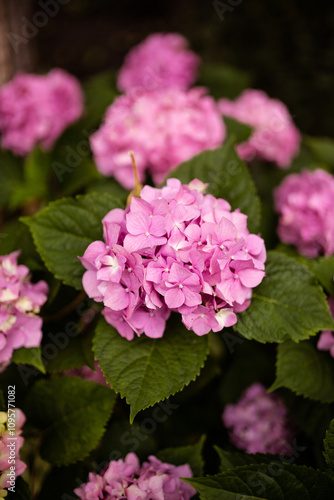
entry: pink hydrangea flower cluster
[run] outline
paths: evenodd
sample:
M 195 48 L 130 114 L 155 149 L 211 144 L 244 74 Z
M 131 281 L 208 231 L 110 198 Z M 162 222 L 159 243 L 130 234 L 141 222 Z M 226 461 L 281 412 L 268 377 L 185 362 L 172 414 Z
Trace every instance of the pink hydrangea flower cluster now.
M 20 74 L 0 89 L 0 121 L 1 147 L 12 151 L 18 155 L 27 155 L 39 144 L 43 149 L 49 150 L 68 125 L 73 124 L 83 113 L 83 95 L 79 82 L 71 75 L 60 69 L 54 69 L 46 75 L 26 74 Z
M 94 361 L 95 371 L 87 366 L 83 366 L 75 369 L 63 371 L 64 375 L 74 376 L 79 377 L 86 380 L 95 382 L 109 387 L 109 384 L 107 383 L 103 373 L 99 365 L 98 361 Z
M 292 174 L 286 177 L 282 183 L 274 192 L 275 207 L 280 216 L 279 220 L 278 235 L 284 243 L 295 245 L 300 253 L 307 257 L 316 257 L 320 255 L 328 256 L 334 254 L 334 176 L 321 169 L 313 171 L 305 170 L 298 174 Z
M 177 89 L 165 89 L 149 92 L 137 99 L 130 95 L 123 95 L 117 98 L 107 110 L 104 123 L 97 132 L 91 136 L 91 146 L 97 167 L 102 174 L 108 176 L 113 176 L 125 187 L 131 189 L 134 184 L 129 150 L 133 150 L 136 158 L 140 180 L 144 182 L 145 170 L 150 173 L 155 184 L 159 184 L 170 171 L 184 161 L 206 149 L 213 149 L 221 145 L 225 137 L 225 128 L 213 98 L 204 94 L 205 90 L 201 88 L 193 88 L 187 92 Z
M 301 135 L 294 124 L 287 108 L 282 102 L 276 99 L 272 99 L 263 91 L 248 89 L 243 92 L 234 102 L 227 99 L 222 99 L 218 101 L 218 108 L 224 116 L 228 116 L 253 127 L 253 131 L 249 139 L 237 146 L 237 151 L 240 157 L 246 161 L 250 161 L 257 158 L 276 163 L 280 168 L 288 168 L 293 158 L 298 154 L 301 140 Z
M 329 330 L 324 330 L 326 331 L 322 331 L 318 340 L 317 347 L 320 350 L 325 351 L 329 351 L 331 356 L 334 358 L 334 334 L 333 332 Z M 328 298 L 328 304 L 333 318 L 334 320 L 334 296 L 332 296 Z
M 42 334 L 42 319 L 36 315 L 40 310 L 40 307 L 47 301 L 48 285 L 43 281 L 34 284 L 29 281 L 29 270 L 26 266 L 17 264 L 17 258 L 20 252 L 16 251 L 8 255 L 0 256 L 0 365 L 6 365 L 10 360 L 14 349 L 22 347 L 36 347 L 40 345 Z
M 88 482 L 83 484 L 74 491 L 81 500 L 99 500 L 105 498 L 109 498 L 115 500 L 119 499 L 138 500 L 187 500 L 196 494 L 196 490 L 190 485 L 182 481 L 180 477 L 192 477 L 192 471 L 188 464 L 177 466 L 162 462 L 153 456 L 148 456 L 148 462 L 144 462 L 141 467 L 137 456 L 133 453 L 129 453 L 124 460 L 111 461 L 108 467 L 100 474 L 90 473 Z
M 267 393 L 266 389 L 261 383 L 254 383 L 244 392 L 239 400 L 236 404 L 230 404 L 226 406 L 222 416 L 224 425 L 229 429 L 231 440 L 236 447 L 249 453 L 270 453 L 274 454 L 291 455 L 292 451 L 292 442 L 295 432 L 292 424 L 288 417 L 288 413 L 286 407 L 277 394 Z
M 149 36 L 141 43 L 133 48 L 127 55 L 118 75 L 117 85 L 120 90 L 127 93 L 136 91 L 140 92 L 152 90 L 159 88 L 178 88 L 182 90 L 186 90 L 195 82 L 197 75 L 197 69 L 201 60 L 196 54 L 189 50 L 187 40 L 179 34 L 175 33 L 156 33 Z
M 23 444 L 24 439 L 21 435 L 22 431 L 21 429 L 24 424 L 26 419 L 25 416 L 21 410 L 16 408 L 15 413 L 11 413 L 9 417 L 7 412 L 0 412 L 0 497 L 5 496 L 1 489 L 5 489 L 12 486 L 12 481 L 22 474 L 26 468 L 26 464 L 19 459 L 19 451 Z M 15 460 L 15 477 L 13 478 L 10 467 L 13 462 L 13 457 Z
M 168 179 L 167 186 L 160 189 L 144 186 L 138 199 L 134 197 L 126 210 L 114 209 L 103 218 L 104 240 L 91 243 L 80 260 L 87 270 L 83 277 L 83 285 L 88 296 L 104 303 L 103 313 L 107 321 L 116 328 L 121 335 L 129 340 L 133 339 L 134 333 L 155 338 L 163 336 L 166 321 L 172 311 L 179 312 L 186 327 L 201 336 L 212 330 L 216 332 L 237 322 L 236 313 L 248 308 L 253 288 L 263 280 L 266 255 L 264 242 L 259 236 L 249 233 L 247 226 L 247 217 L 238 210 L 232 211 L 228 202 L 203 193 L 206 185 L 196 179 L 188 185 L 182 185 L 178 179 Z

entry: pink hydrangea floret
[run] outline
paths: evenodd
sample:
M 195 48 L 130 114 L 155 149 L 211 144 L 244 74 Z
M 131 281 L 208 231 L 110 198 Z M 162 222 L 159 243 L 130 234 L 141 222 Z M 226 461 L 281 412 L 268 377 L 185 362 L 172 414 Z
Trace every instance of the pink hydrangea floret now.
M 289 418 L 287 409 L 278 395 L 273 393 L 268 393 L 265 387 L 259 383 L 254 383 L 244 392 L 239 400 L 236 404 L 230 404 L 226 406 L 222 416 L 223 422 L 229 431 L 230 439 L 236 447 L 249 453 L 267 453 L 287 455 L 291 455 L 292 451 L 292 441 L 295 434 L 294 426 Z
M 320 255 L 328 256 L 334 254 L 334 176 L 321 169 L 311 171 L 305 170 L 300 173 L 289 175 L 275 191 L 275 208 L 279 215 L 278 235 L 284 243 L 295 245 L 300 253 L 307 257 L 316 257 Z
M 75 77 L 60 69 L 54 69 L 46 75 L 26 74 L 20 74 L 0 89 L 0 123 L 1 147 L 12 151 L 18 155 L 27 155 L 38 145 L 45 150 L 49 150 L 65 129 L 82 115 L 83 109 L 83 94 L 79 83 Z
M 47 300 L 48 286 L 45 281 L 40 281 L 34 284 L 30 282 L 29 274 L 29 270 L 26 266 L 17 264 L 17 259 L 20 252 L 16 251 L 8 255 L 0 256 L 0 367 L 5 366 L 10 360 L 14 349 L 22 347 L 36 347 L 40 345 L 42 334 L 42 319 L 37 315 L 41 307 Z
M 182 90 L 187 90 L 195 81 L 197 77 L 197 70 L 200 63 L 200 59 L 196 54 L 189 50 L 187 40 L 179 34 L 175 33 L 156 33 L 149 36 L 141 43 L 133 48 L 127 55 L 118 75 L 117 86 L 122 92 L 131 93 L 137 92 L 138 95 L 144 91 L 154 90 L 160 88 L 178 88 Z
M 279 100 L 270 98 L 265 92 L 251 89 L 246 89 L 234 102 L 227 99 L 222 99 L 218 101 L 218 108 L 224 116 L 231 117 L 243 123 L 250 125 L 253 129 L 252 133 L 249 139 L 237 146 L 237 151 L 240 157 L 246 161 L 251 161 L 255 159 L 261 159 L 275 163 L 282 168 L 288 168 L 293 158 L 298 154 L 301 140 L 301 135 L 293 122 L 288 110 L 286 106 Z
M 331 356 L 334 358 L 334 334 L 333 332 L 329 330 L 324 330 L 326 331 L 322 331 L 318 340 L 317 347 L 320 350 L 325 351 L 329 351 Z M 332 296 L 328 298 L 328 304 L 333 318 L 334 320 L 334 296 Z
M 169 179 L 166 186 L 161 189 L 145 186 L 140 193 L 140 198 L 134 197 L 126 210 L 114 209 L 103 218 L 104 232 L 104 241 L 96 241 L 89 245 L 80 261 L 87 270 L 83 276 L 83 285 L 88 296 L 104 304 L 103 314 L 107 322 L 114 326 L 122 336 L 131 341 L 135 335 L 144 334 L 152 338 L 162 337 L 171 310 L 181 313 L 184 325 L 198 335 L 219 331 L 236 323 L 236 313 L 245 309 L 249 306 L 253 288 L 261 282 L 264 276 L 264 264 L 266 257 L 264 242 L 258 235 L 248 233 L 247 217 L 238 210 L 232 211 L 228 202 L 203 193 L 205 185 L 196 179 L 189 185 L 182 185 L 178 179 Z
M 7 489 L 15 485 L 16 478 L 22 474 L 26 468 L 26 464 L 20 460 L 19 453 L 20 449 L 23 445 L 24 439 L 21 435 L 22 431 L 21 429 L 24 424 L 26 419 L 24 414 L 20 409 L 16 408 L 9 414 L 6 412 L 0 412 L 0 497 L 2 497 L 1 489 Z M 15 470 L 13 475 L 13 469 L 9 469 L 14 462 L 15 464 Z
M 161 183 L 167 174 L 182 162 L 207 149 L 213 149 L 221 145 L 225 137 L 225 128 L 214 101 L 210 96 L 205 95 L 205 90 L 201 88 L 194 88 L 187 92 L 177 89 L 166 89 L 149 92 L 137 99 L 130 95 L 124 95 L 117 98 L 107 110 L 104 122 L 100 129 L 91 136 L 91 146 L 97 167 L 102 174 L 108 176 L 113 176 L 125 187 L 131 189 L 134 185 L 131 160 L 128 151 L 133 150 L 136 160 L 141 181 L 143 182 L 147 171 L 151 175 L 155 184 Z
M 129 453 L 124 460 L 111 461 L 105 470 L 100 474 L 90 473 L 88 482 L 73 490 L 81 500 L 98 500 L 103 498 L 137 500 L 188 500 L 196 494 L 196 490 L 190 485 L 182 481 L 180 478 L 185 477 L 192 478 L 192 471 L 188 464 L 177 466 L 162 462 L 154 456 L 148 456 L 148 462 L 144 462 L 141 467 L 137 456 L 133 453 Z

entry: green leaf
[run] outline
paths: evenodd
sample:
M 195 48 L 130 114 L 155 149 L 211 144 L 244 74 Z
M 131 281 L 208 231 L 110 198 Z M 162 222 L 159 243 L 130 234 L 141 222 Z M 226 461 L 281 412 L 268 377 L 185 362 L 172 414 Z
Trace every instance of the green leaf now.
M 102 218 L 111 210 L 119 206 L 121 202 L 107 194 L 101 195 L 91 193 L 83 196 L 79 196 L 75 199 L 67 198 L 53 202 L 33 217 L 21 219 L 30 227 L 35 244 L 46 266 L 55 276 L 66 284 L 78 289 L 82 289 L 82 277 L 84 269 L 77 256 L 82 256 L 89 244 L 102 238 Z
M 227 129 L 227 133 L 228 135 L 232 135 L 232 133 L 235 137 L 236 142 L 239 143 L 246 141 L 248 139 L 252 132 L 252 127 L 244 123 L 238 121 L 232 118 L 225 116 L 224 119 L 225 124 Z
M 132 423 L 135 416 L 138 412 L 170 396 L 183 389 L 183 387 L 196 378 L 204 364 L 209 348 L 207 336 L 199 337 L 188 331 L 181 324 L 174 328 L 167 328 L 162 339 L 151 339 L 145 336 L 129 341 L 119 335 L 117 331 L 102 318 L 98 324 L 93 342 L 93 349 L 107 381 L 115 391 L 125 398 L 130 407 L 130 422 Z
M 262 342 L 283 342 L 288 339 L 292 339 L 297 342 L 306 339 L 315 334 L 320 330 L 333 328 L 334 324 L 328 308 L 325 295 L 317 283 L 315 278 L 308 268 L 291 257 L 271 250 L 268 254 L 268 258 L 265 269 L 266 276 L 261 284 L 254 290 L 249 308 L 238 316 L 238 322 L 236 328 L 244 337 Z
M 18 189 L 21 184 L 23 180 L 22 163 L 21 159 L 8 152 L 0 151 L 0 208 L 8 204 L 10 200 L 13 193 Z
M 95 76 L 88 80 L 84 85 L 84 89 L 86 97 L 86 108 L 88 116 L 87 116 L 85 121 L 88 127 L 93 127 L 99 125 L 108 106 L 111 105 L 118 93 L 116 86 L 116 75 L 115 71 L 106 71 Z
M 219 500 L 225 498 L 229 500 L 282 500 L 286 499 L 303 500 L 327 500 L 334 495 L 334 480 L 325 474 L 309 467 L 286 464 L 274 459 L 270 464 L 258 464 L 236 467 L 216 475 L 199 478 L 184 479 L 198 490 L 201 500 Z
M 44 265 L 39 256 L 35 248 L 32 237 L 28 227 L 18 220 L 13 220 L 3 225 L 0 237 L 0 255 L 5 255 L 17 250 L 21 251 L 19 258 L 19 262 L 26 265 L 31 271 L 38 270 L 45 270 Z
M 38 380 L 29 393 L 24 410 L 30 423 L 42 431 L 41 456 L 47 461 L 56 465 L 67 465 L 83 459 L 96 447 L 104 432 L 104 428 L 110 416 L 115 400 L 114 392 L 102 385 L 75 377 L 65 376 L 48 380 Z
M 204 466 L 204 462 L 202 456 L 202 451 L 203 447 L 206 437 L 202 436 L 198 443 L 194 445 L 185 446 L 181 447 L 164 449 L 157 453 L 157 458 L 164 462 L 173 464 L 178 466 L 185 464 L 189 464 L 194 476 L 200 476 L 203 472 Z
M 326 435 L 324 441 L 324 456 L 326 460 L 327 465 L 334 471 L 334 419 L 330 422 L 330 426 L 328 430 L 326 431 Z
M 59 350 L 58 354 L 54 359 L 50 359 L 47 364 L 47 372 L 57 372 L 74 369 L 83 366 L 88 366 L 94 370 L 94 361 L 91 346 L 92 334 L 84 335 L 81 334 L 74 338 L 68 337 L 68 342 L 65 348 Z
M 29 348 L 22 347 L 22 348 L 14 350 L 12 358 L 12 362 L 16 364 L 25 364 L 30 365 L 36 368 L 43 373 L 47 373 L 46 372 L 42 359 L 42 354 L 41 347 L 37 347 Z
M 304 141 L 306 145 L 312 152 L 316 158 L 316 160 L 330 166 L 334 166 L 334 140 L 330 138 L 313 137 L 309 137 L 305 136 Z
M 35 148 L 33 152 L 25 159 L 23 170 L 23 178 L 22 183 L 15 188 L 10 198 L 10 208 L 13 209 L 17 208 L 22 205 L 22 203 L 31 198 L 39 198 L 43 199 L 48 197 L 49 190 L 48 185 L 48 181 L 50 170 L 50 159 L 49 155 L 38 148 Z
M 321 257 L 318 259 L 305 259 L 306 263 L 310 268 L 313 272 L 321 284 L 329 294 L 334 295 L 334 255 L 329 257 Z
M 220 459 L 220 471 L 223 472 L 227 469 L 233 469 L 234 467 L 247 465 L 262 464 L 268 464 L 276 460 L 284 462 L 284 458 L 282 455 L 266 454 L 256 453 L 256 454 L 236 452 L 232 452 L 226 451 L 222 449 L 215 445 L 214 447 Z M 291 462 L 291 457 L 286 460 Z
M 66 196 L 76 194 L 85 187 L 90 185 L 94 180 L 100 176 L 91 157 L 91 152 L 89 138 L 94 131 L 87 129 L 87 124 L 80 121 L 69 127 L 59 139 L 51 152 L 52 184 L 54 189 L 57 193 L 57 197 Z
M 223 98 L 221 97 L 232 99 L 236 98 L 243 90 L 251 86 L 251 78 L 249 74 L 239 69 L 229 65 L 223 64 L 218 65 L 217 63 L 213 64 L 203 63 L 200 70 L 200 77 L 199 84 L 208 87 L 212 96 L 216 98 Z
M 189 160 L 183 163 L 175 170 L 171 173 L 169 177 L 175 177 L 181 180 L 182 184 L 187 184 L 195 178 L 200 179 L 202 182 L 209 183 L 208 192 L 218 198 L 222 198 L 228 201 L 231 205 L 233 210 L 238 208 L 248 216 L 248 227 L 251 232 L 255 232 L 258 227 L 260 219 L 260 202 L 253 182 L 249 172 L 245 164 L 237 155 L 234 148 L 235 142 L 234 137 L 230 137 L 221 148 L 214 150 L 210 150 L 203 152 Z
M 278 346 L 276 368 L 276 380 L 270 389 L 274 390 L 280 387 L 286 387 L 297 394 L 312 399 L 326 403 L 334 402 L 334 365 L 329 353 L 319 351 L 310 341 L 302 342 L 298 344 L 288 341 Z
M 125 207 L 128 195 L 129 197 L 129 192 L 122 186 L 112 177 L 108 178 L 105 177 L 97 179 L 88 186 L 86 192 L 88 193 L 93 192 L 102 194 L 107 193 L 115 197 L 120 200 Z
M 89 158 L 84 157 L 78 167 L 69 172 L 64 183 L 62 192 L 63 196 L 69 196 L 77 193 L 86 186 L 90 186 L 99 176 L 99 174 L 93 161 Z

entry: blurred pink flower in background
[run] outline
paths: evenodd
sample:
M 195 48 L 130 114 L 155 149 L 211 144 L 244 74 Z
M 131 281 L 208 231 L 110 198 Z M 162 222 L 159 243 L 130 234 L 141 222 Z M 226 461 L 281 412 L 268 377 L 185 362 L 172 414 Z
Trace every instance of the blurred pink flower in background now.
M 21 435 L 23 426 L 26 420 L 25 416 L 21 410 L 15 407 L 15 412 L 10 412 L 9 417 L 13 422 L 8 421 L 8 412 L 0 412 L 0 497 L 1 495 L 1 488 L 10 488 L 13 475 L 10 474 L 10 467 L 13 462 L 13 456 L 15 461 L 15 479 L 23 473 L 26 468 L 26 464 L 19 459 L 19 451 L 23 444 L 24 439 Z
M 226 99 L 220 99 L 218 102 L 218 108 L 224 116 L 231 117 L 243 123 L 250 125 L 253 129 L 252 133 L 249 139 L 237 146 L 237 151 L 240 157 L 246 161 L 250 161 L 257 158 L 273 162 L 282 168 L 288 168 L 293 158 L 298 154 L 301 140 L 301 135 L 294 124 L 287 108 L 282 102 L 276 99 L 272 99 L 264 92 L 259 90 L 247 89 L 234 101 Z
M 270 453 L 275 454 L 290 455 L 292 451 L 292 440 L 295 433 L 293 424 L 290 422 L 287 409 L 277 394 L 267 392 L 266 388 L 261 383 L 255 383 L 244 391 L 241 397 L 236 404 L 230 404 L 226 406 L 222 416 L 223 422 L 229 431 L 230 440 L 236 447 L 249 453 Z
M 320 255 L 328 256 L 334 254 L 334 176 L 321 169 L 313 171 L 304 170 L 300 173 L 288 175 L 274 192 L 275 208 L 279 215 L 278 235 L 284 243 L 295 245 L 300 253 L 307 257 L 316 257 Z
M 34 284 L 29 281 L 29 270 L 26 266 L 17 264 L 17 259 L 20 252 L 16 251 L 8 255 L 0 256 L 0 370 L 3 369 L 10 360 L 14 349 L 22 347 L 36 347 L 40 345 L 42 334 L 42 319 L 37 315 L 41 307 L 47 300 L 48 286 L 44 280 Z
M 188 49 L 188 42 L 182 35 L 175 33 L 156 33 L 149 36 L 142 42 L 129 51 L 119 72 L 117 83 L 119 90 L 126 93 L 133 92 L 140 92 L 154 90 L 160 88 L 178 88 L 182 90 L 186 90 L 196 81 L 197 75 L 197 70 L 200 63 L 200 58 L 194 53 Z
M 136 160 L 141 181 L 144 181 L 146 171 L 151 175 L 155 184 L 161 183 L 165 176 L 182 162 L 202 151 L 208 149 L 213 149 L 221 145 L 225 137 L 225 128 L 213 98 L 207 96 L 203 88 L 194 88 L 186 92 L 176 89 L 168 89 L 152 91 L 137 99 L 129 95 L 123 95 L 117 98 L 107 110 L 103 124 L 98 131 L 91 136 L 91 145 L 95 161 L 98 169 L 103 175 L 115 177 L 124 187 L 131 189 L 134 184 L 131 160 L 128 153 L 133 150 Z
M 19 74 L 0 89 L 0 122 L 1 148 L 11 150 L 14 154 L 23 156 L 28 154 L 38 145 L 45 150 L 49 150 L 58 138 L 68 126 L 80 118 L 83 112 L 83 94 L 79 83 L 75 77 L 60 69 L 54 69 L 45 75 L 27 74 Z
M 333 332 L 329 330 L 324 330 L 320 335 L 319 340 L 318 338 L 317 348 L 320 350 L 325 351 L 329 351 L 331 356 L 334 358 L 334 336 Z M 334 296 L 332 296 L 328 298 L 328 304 L 333 318 L 334 320 Z

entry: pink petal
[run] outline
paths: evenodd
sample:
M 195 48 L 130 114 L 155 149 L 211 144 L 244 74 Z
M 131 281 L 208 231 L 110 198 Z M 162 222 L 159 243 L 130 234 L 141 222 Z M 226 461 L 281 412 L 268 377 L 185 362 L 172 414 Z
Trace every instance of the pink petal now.
M 167 306 L 172 309 L 177 308 L 183 305 L 185 301 L 185 297 L 183 292 L 180 288 L 176 287 L 175 288 L 168 290 L 165 295 L 165 301 Z
M 238 272 L 240 279 L 241 283 L 247 288 L 251 288 L 255 287 L 260 284 L 263 279 L 265 275 L 264 271 L 259 270 L 254 268 L 248 268 L 250 269 L 245 269 L 241 271 Z
M 129 293 L 131 293 L 126 291 L 120 284 L 116 283 L 110 282 L 106 288 L 104 300 L 104 304 L 108 307 L 115 311 L 120 311 L 126 309 L 129 304 L 129 298 L 130 300 Z

